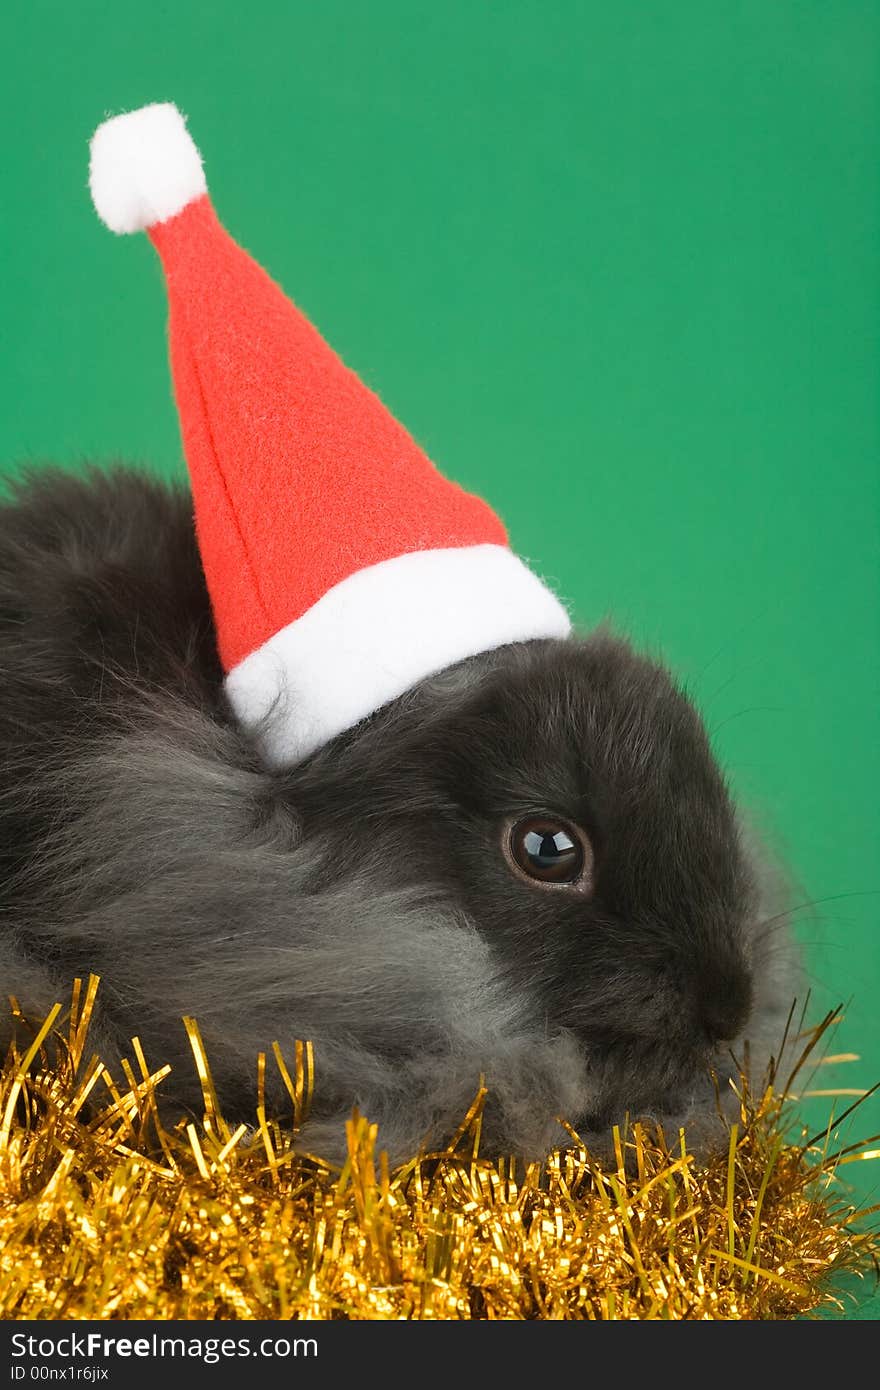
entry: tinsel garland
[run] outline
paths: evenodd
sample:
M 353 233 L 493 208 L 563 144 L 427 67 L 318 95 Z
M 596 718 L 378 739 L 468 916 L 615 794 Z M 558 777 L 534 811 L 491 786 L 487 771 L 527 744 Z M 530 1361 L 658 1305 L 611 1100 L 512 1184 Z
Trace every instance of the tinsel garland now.
M 869 1274 L 880 1253 L 880 1236 L 839 1192 L 841 1165 L 880 1155 L 867 1141 L 832 1152 L 832 1131 L 792 1141 L 784 1091 L 769 1085 L 760 1097 L 742 1093 L 740 1121 L 730 1127 L 727 1151 L 699 1164 L 681 1134 L 672 1148 L 638 1128 L 617 1136 L 617 1164 L 601 1169 L 572 1134 L 572 1146 L 530 1166 L 479 1155 L 482 1091 L 477 1095 L 452 1145 L 389 1171 L 375 1126 L 355 1112 L 347 1125 L 348 1159 L 341 1168 L 297 1151 L 296 1134 L 308 1107 L 315 1068 L 309 1045 L 299 1045 L 289 1067 L 277 1047 L 270 1064 L 280 1067 L 291 1099 L 287 1118 L 269 1116 L 260 1102 L 253 1125 L 231 1128 L 224 1120 L 195 1020 L 186 1020 L 205 1099 L 204 1120 L 169 1131 L 158 1118 L 156 1095 L 169 1068 L 150 1071 L 138 1041 L 116 1079 L 87 1046 L 98 980 L 76 982 L 68 1014 L 58 1005 L 6 1059 L 0 1092 L 0 1317 L 6 1319 L 782 1319 L 835 1307 L 830 1277 L 844 1270 Z M 834 1020 L 830 1016 L 803 1038 L 804 1063 Z M 258 1094 L 263 1095 L 266 1057 L 257 1058 Z

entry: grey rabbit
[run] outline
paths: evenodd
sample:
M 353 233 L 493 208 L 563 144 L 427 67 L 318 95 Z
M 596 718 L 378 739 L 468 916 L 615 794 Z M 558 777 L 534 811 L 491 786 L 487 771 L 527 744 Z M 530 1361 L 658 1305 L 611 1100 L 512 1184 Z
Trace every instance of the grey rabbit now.
M 197 1017 L 227 1115 L 254 1119 L 257 1054 L 277 1041 L 289 1057 L 296 1038 L 315 1045 L 316 1097 L 301 1143 L 338 1157 L 353 1104 L 380 1125 L 380 1142 L 394 1159 L 449 1140 L 485 1080 L 484 1148 L 534 1157 L 567 1140 L 566 1122 L 598 1153 L 625 1115 L 688 1127 L 692 1144 L 711 1144 L 735 1106 L 739 1061 L 757 1084 L 781 1045 L 799 976 L 781 876 L 764 859 L 734 806 L 695 708 L 664 668 L 606 629 L 575 637 L 564 605 L 509 549 L 503 525 L 486 504 L 448 482 L 279 289 L 224 231 L 208 199 L 201 158 L 177 109 L 166 102 L 104 121 L 92 141 L 91 192 L 100 217 L 116 233 L 147 229 L 163 261 L 169 293 L 171 356 L 192 490 L 167 486 L 133 469 L 33 470 L 0 506 L 0 979 L 27 1012 L 40 1014 L 89 971 L 102 976 L 97 1041 L 110 1061 L 139 1034 L 149 1060 L 174 1067 L 162 1090 L 168 1111 L 199 1110 L 201 1094 L 181 1016 Z M 283 1109 L 286 1093 L 277 1077 L 270 1102 Z
M 256 1054 L 277 1039 L 289 1056 L 295 1037 L 313 1040 L 317 1079 L 314 1112 L 301 1137 L 305 1147 L 339 1157 L 353 1103 L 380 1125 L 380 1143 L 396 1158 L 450 1138 L 484 1077 L 489 1090 L 483 1145 L 532 1157 L 566 1140 L 560 1116 L 601 1152 L 613 1122 L 644 1116 L 687 1129 L 695 1145 L 721 1133 L 717 1095 L 729 1113 L 736 1100 L 728 1085 L 748 1039 L 756 1079 L 779 1046 L 797 985 L 797 960 L 784 918 L 784 890 L 743 829 L 695 709 L 664 669 L 604 629 L 576 639 L 516 642 L 461 662 L 423 681 L 291 770 L 267 771 L 227 709 L 188 493 L 122 467 L 79 477 L 45 468 L 19 484 L 0 512 L 0 732 L 3 766 L 0 830 L 3 988 L 37 1014 L 67 994 L 73 975 L 99 972 L 101 1045 L 115 1055 L 138 1033 L 151 1063 L 172 1062 L 164 1094 L 197 1111 L 201 1096 L 180 1015 L 197 1016 L 224 1106 L 233 1118 L 254 1119 Z

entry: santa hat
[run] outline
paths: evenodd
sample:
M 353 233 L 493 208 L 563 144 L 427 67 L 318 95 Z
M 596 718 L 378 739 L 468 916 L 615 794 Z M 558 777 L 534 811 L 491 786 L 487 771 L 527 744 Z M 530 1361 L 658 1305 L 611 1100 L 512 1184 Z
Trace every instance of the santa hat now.
M 526 639 L 567 636 L 570 620 L 557 598 L 509 549 L 504 525 L 486 503 L 445 479 L 377 397 L 347 368 L 280 288 L 222 229 L 207 195 L 201 159 L 176 106 L 158 103 L 105 121 L 91 143 L 90 187 L 96 210 L 117 234 L 147 229 L 164 267 L 168 290 L 170 353 L 184 446 L 191 478 L 197 531 L 231 706 L 274 768 L 293 764 L 433 673 L 474 654 Z

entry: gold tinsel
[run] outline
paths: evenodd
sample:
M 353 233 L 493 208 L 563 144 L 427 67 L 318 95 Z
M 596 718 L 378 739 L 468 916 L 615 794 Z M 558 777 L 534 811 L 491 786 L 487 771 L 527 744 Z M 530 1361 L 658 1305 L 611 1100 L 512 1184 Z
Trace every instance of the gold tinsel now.
M 829 1277 L 847 1269 L 870 1275 L 880 1250 L 880 1237 L 839 1193 L 841 1165 L 880 1154 L 861 1143 L 833 1153 L 832 1130 L 797 1144 L 784 1134 L 786 1097 L 769 1086 L 761 1097 L 742 1096 L 740 1122 L 731 1126 L 727 1152 L 702 1165 L 688 1152 L 684 1134 L 672 1151 L 639 1129 L 617 1137 L 618 1165 L 601 1170 L 572 1134 L 572 1147 L 530 1167 L 478 1156 L 482 1090 L 448 1151 L 420 1155 L 390 1172 L 373 1125 L 355 1112 L 347 1126 L 348 1160 L 341 1169 L 295 1150 L 295 1133 L 307 1111 L 315 1071 L 309 1046 L 299 1046 L 289 1069 L 276 1046 L 274 1056 L 290 1095 L 290 1112 L 283 1122 L 258 1106 L 255 1125 L 232 1128 L 223 1120 L 196 1022 L 186 1021 L 205 1097 L 205 1119 L 167 1131 L 157 1113 L 156 1092 L 169 1068 L 150 1071 L 139 1043 L 115 1079 L 87 1047 L 97 979 L 83 989 L 77 980 L 67 1018 L 56 1005 L 26 1048 L 10 1049 L 0 1086 L 0 1317 L 7 1319 L 573 1319 L 778 1319 L 835 1307 Z M 830 1017 L 803 1039 L 806 1058 L 834 1019 Z M 258 1081 L 262 1095 L 267 1059 L 259 1058 Z

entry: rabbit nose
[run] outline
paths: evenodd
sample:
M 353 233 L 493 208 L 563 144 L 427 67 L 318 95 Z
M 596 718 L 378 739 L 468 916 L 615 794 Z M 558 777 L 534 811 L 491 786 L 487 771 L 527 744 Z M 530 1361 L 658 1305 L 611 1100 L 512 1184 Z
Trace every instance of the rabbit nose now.
M 713 1045 L 734 1040 L 744 1027 L 751 1012 L 752 998 L 752 983 L 749 971 L 741 961 L 731 960 L 702 967 L 695 979 L 696 1011 L 699 1024 L 708 1040 Z

